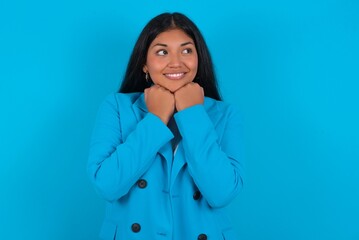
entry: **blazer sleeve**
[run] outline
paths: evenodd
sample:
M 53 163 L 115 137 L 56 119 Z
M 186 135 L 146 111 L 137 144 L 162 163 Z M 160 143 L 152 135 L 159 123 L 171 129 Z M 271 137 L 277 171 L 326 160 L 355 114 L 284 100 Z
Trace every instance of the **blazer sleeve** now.
M 180 132 L 182 136 L 183 146 L 187 162 L 188 170 L 197 186 L 208 203 L 212 207 L 222 207 L 228 204 L 238 193 L 243 186 L 243 164 L 242 127 L 239 112 L 232 107 L 230 105 L 221 120 L 224 125 L 223 132 L 220 139 L 212 122 L 203 105 L 195 105 L 176 113 L 175 118 Z
M 162 146 L 173 138 L 173 134 L 159 118 L 151 113 L 147 113 L 143 119 L 139 121 L 132 132 L 124 139 L 122 135 L 121 122 L 126 121 L 126 116 L 122 116 L 119 110 L 119 104 L 123 104 L 116 97 L 114 94 L 107 97 L 100 107 L 98 113 L 93 132 L 90 144 L 90 149 L 87 167 L 87 171 L 98 193 L 108 201 L 113 201 L 118 199 L 125 195 L 139 178 L 148 169 L 155 158 L 155 155 Z M 131 109 L 124 115 L 134 114 Z M 131 103 L 127 108 L 133 108 Z

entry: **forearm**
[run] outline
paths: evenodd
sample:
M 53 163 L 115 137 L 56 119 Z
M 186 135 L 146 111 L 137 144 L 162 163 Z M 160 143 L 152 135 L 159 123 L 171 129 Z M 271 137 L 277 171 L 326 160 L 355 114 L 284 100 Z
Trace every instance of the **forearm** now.
M 241 153 L 239 146 L 235 147 L 241 137 L 239 132 L 234 126 L 233 122 L 228 126 L 223 136 L 223 141 L 219 143 L 219 138 L 210 118 L 202 105 L 197 105 L 177 113 L 175 117 L 182 136 L 183 145 L 186 157 L 188 169 L 196 184 L 208 203 L 213 207 L 220 207 L 229 203 L 237 194 L 242 187 L 243 183 L 242 174 Z M 231 135 L 226 133 L 231 130 Z
M 90 151 L 88 163 L 88 173 L 98 192 L 107 200 L 112 201 L 117 199 L 125 195 L 142 174 L 149 168 L 158 150 L 173 137 L 172 133 L 162 121 L 155 115 L 149 113 L 137 124 L 132 132 L 124 139 L 121 128 L 120 122 L 120 115 L 114 101 L 109 101 L 104 103 L 100 109 L 93 133 L 90 147 Z

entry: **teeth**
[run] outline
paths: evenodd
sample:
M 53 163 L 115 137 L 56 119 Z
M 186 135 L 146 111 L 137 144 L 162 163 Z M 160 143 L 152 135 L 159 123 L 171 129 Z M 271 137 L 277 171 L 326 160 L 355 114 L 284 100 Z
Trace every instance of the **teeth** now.
M 183 76 L 185 74 L 183 73 L 172 73 L 168 74 L 164 74 L 168 77 L 171 78 L 179 78 Z

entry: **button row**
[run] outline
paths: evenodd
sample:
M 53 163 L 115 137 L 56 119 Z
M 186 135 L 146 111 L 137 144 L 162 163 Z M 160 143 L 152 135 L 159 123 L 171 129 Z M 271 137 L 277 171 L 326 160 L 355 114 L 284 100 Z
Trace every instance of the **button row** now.
M 141 225 L 138 223 L 133 223 L 131 226 L 131 230 L 135 233 L 137 233 L 141 231 Z M 137 186 L 142 189 L 146 188 L 147 186 L 147 181 L 144 179 L 139 179 L 137 182 Z M 195 200 L 199 200 L 201 198 L 201 194 L 200 191 L 196 191 L 193 195 L 193 199 Z M 207 240 L 207 235 L 205 234 L 200 234 L 197 239 L 198 240 Z
M 136 233 L 140 232 L 141 228 L 141 225 L 137 223 L 133 223 L 131 226 L 132 231 L 135 233 Z M 207 235 L 205 234 L 200 234 L 197 239 L 198 240 L 207 240 Z
M 146 188 L 147 186 L 147 181 L 145 179 L 141 179 L 137 181 L 137 186 L 142 189 Z M 201 198 L 201 194 L 200 191 L 196 191 L 193 195 L 193 199 L 195 200 L 199 200 Z

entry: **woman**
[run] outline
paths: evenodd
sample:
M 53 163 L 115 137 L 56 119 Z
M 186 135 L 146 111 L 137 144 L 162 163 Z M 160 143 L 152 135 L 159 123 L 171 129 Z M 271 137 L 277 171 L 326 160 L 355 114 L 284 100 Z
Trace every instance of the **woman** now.
M 137 239 L 168 239 L 175 240 L 236 239 L 230 224 L 224 213 L 224 208 L 237 194 L 242 187 L 242 162 L 240 120 L 237 112 L 229 105 L 221 101 L 218 91 L 210 55 L 204 40 L 195 24 L 181 13 L 164 13 L 154 18 L 145 26 L 134 47 L 120 91 L 109 96 L 100 107 L 91 143 L 88 171 L 92 181 L 100 195 L 107 200 L 106 217 L 100 234 L 102 239 L 118 239 L 122 240 Z

